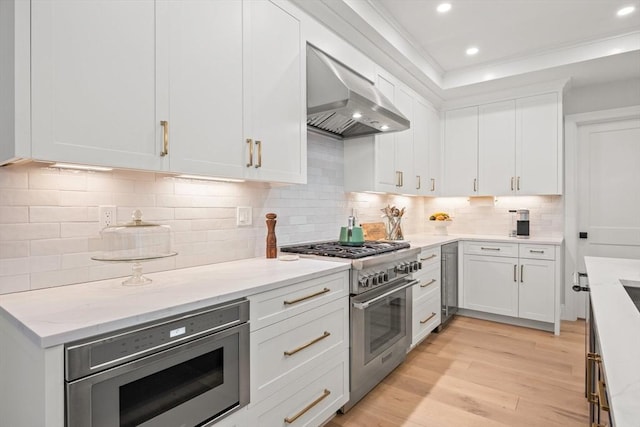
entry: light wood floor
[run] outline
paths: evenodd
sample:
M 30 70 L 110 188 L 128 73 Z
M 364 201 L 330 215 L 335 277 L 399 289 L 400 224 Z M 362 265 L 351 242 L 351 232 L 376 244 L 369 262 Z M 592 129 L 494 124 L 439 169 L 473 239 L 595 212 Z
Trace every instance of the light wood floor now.
M 456 316 L 441 334 L 432 334 L 407 356 L 407 360 L 386 378 L 348 413 L 336 416 L 325 426 L 338 427 L 406 426 L 413 427 L 516 426 L 530 427 L 539 426 L 588 426 L 588 408 L 584 394 L 584 321 L 563 322 L 560 337 L 547 332 Z

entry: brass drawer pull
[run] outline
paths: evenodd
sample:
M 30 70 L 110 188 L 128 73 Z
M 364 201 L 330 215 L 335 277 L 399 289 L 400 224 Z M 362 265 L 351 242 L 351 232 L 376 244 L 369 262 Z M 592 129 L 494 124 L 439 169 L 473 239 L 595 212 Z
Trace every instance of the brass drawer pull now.
M 299 412 L 292 417 L 286 417 L 284 420 L 288 425 L 294 422 L 319 403 L 331 394 L 331 393 L 328 389 L 324 389 L 324 391 L 322 395 L 309 404 Z
M 431 181 L 431 191 L 434 192 L 436 187 L 435 186 L 435 179 L 432 178 Z
M 496 251 L 500 251 L 501 249 L 502 248 L 486 247 L 481 247 L 481 250 L 487 250 Z
M 249 145 L 249 162 L 245 165 L 248 167 L 249 167 L 253 166 L 253 143 L 252 139 L 248 138 L 246 140 L 247 145 L 248 143 Z
M 474 178 L 473 185 L 473 191 L 476 192 L 477 192 L 477 178 Z
M 516 187 L 517 191 L 520 191 L 520 176 L 518 176 L 516 180 Z
M 420 261 L 424 261 L 435 258 L 436 256 L 437 258 L 437 254 L 432 254 L 429 256 L 424 258 L 420 258 Z
M 330 336 L 330 332 L 326 331 L 324 331 L 323 335 L 314 339 L 307 343 L 300 346 L 293 350 L 289 351 L 284 351 L 284 355 L 289 356 L 291 356 L 302 350 L 303 350 L 320 341 Z
M 599 380 L 598 383 L 598 401 L 599 399 L 601 409 L 608 412 L 610 411 L 610 407 L 608 401 L 606 393 L 606 385 L 603 380 Z
M 513 281 L 516 282 L 517 282 L 517 265 L 514 265 L 513 277 Z
M 422 288 L 426 287 L 436 282 L 436 279 L 432 279 L 428 282 L 420 285 L 421 289 Z
M 520 282 L 523 283 L 524 283 L 524 265 L 521 265 L 520 268 Z
M 425 324 L 426 323 L 434 317 L 436 316 L 436 313 L 434 312 L 432 312 L 430 316 L 429 316 L 425 319 L 420 321 L 421 324 Z
M 168 127 L 169 127 L 168 121 L 163 120 L 159 122 L 163 128 L 163 148 L 160 154 L 163 157 L 167 155 L 168 155 L 169 137 L 169 131 Z
M 511 177 L 511 191 L 514 191 L 514 177 Z
M 544 254 L 546 252 L 543 250 L 530 250 L 530 253 Z
M 421 189 L 421 178 L 420 176 L 416 176 L 417 180 L 417 184 L 416 189 Z
M 258 148 L 258 160 L 255 166 L 255 168 L 260 168 L 262 165 L 262 142 L 258 140 L 255 141 L 257 142 L 255 142 Z
M 587 384 L 586 397 L 589 403 L 594 404 L 598 404 L 598 396 L 596 392 L 592 388 L 594 378 L 593 377 L 594 363 L 599 362 L 601 359 L 600 354 L 588 352 L 587 355 Z
M 290 305 L 298 303 L 315 297 L 331 291 L 329 288 L 324 288 L 324 289 L 313 294 L 295 299 L 293 300 L 285 300 L 284 303 L 286 305 Z

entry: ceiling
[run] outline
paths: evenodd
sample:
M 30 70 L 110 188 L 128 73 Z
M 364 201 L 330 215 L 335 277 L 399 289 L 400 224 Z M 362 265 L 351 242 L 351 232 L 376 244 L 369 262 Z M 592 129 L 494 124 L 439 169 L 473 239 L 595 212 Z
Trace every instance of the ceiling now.
M 640 77 L 640 0 L 313 0 L 295 0 L 297 4 L 364 52 L 389 71 L 403 74 L 410 85 L 431 99 L 437 98 L 440 102 L 481 93 L 554 80 L 570 80 L 573 87 L 605 83 Z M 636 11 L 620 18 L 615 14 L 621 7 L 635 5 Z M 436 6 L 445 1 L 453 5 L 447 14 L 437 13 Z M 471 46 L 478 46 L 479 52 L 473 56 L 467 56 L 464 51 Z

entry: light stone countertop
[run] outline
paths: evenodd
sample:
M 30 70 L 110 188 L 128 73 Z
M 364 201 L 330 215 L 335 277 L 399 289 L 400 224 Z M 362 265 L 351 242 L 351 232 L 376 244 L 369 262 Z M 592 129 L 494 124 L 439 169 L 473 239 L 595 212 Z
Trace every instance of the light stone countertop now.
M 138 286 L 123 286 L 121 278 L 86 283 L 4 295 L 0 295 L 0 314 L 43 349 L 64 343 L 203 308 L 223 302 L 349 269 L 350 263 L 301 258 L 296 261 L 282 261 L 278 259 L 255 258 L 224 263 L 145 274 L 154 281 L 150 284 Z
M 526 239 L 497 235 L 462 234 L 453 234 L 444 236 L 424 233 L 405 236 L 407 241 L 409 241 L 412 247 L 427 247 L 440 245 L 457 241 L 485 241 L 496 242 L 517 243 L 528 244 L 526 243 L 537 244 L 561 245 L 563 241 L 563 237 L 543 237 L 537 236 Z
M 609 396 L 612 417 L 615 427 L 640 427 L 640 314 L 618 279 L 640 281 L 640 260 L 592 257 L 585 257 L 594 320 L 599 336 L 600 348 Z

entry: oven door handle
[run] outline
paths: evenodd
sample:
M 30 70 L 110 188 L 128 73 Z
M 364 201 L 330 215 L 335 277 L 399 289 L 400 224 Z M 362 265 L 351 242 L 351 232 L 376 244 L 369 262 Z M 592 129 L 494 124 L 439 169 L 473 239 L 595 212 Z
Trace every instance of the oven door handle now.
M 352 304 L 354 308 L 359 309 L 367 309 L 370 305 L 375 303 L 399 291 L 410 287 L 419 283 L 419 280 L 412 280 L 410 282 L 395 288 L 376 297 L 364 302 L 355 302 Z

